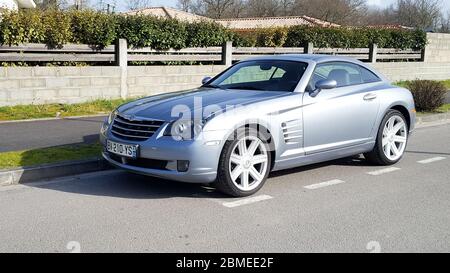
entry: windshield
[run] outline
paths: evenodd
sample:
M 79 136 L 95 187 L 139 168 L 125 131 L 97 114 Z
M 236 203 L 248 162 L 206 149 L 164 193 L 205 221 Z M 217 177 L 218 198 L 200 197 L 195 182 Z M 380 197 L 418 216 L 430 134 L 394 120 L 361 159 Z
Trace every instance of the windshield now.
M 303 75 L 307 67 L 306 63 L 291 61 L 280 61 L 251 61 L 239 63 L 204 85 L 204 87 L 211 87 L 225 89 L 252 90 L 293 92 Z

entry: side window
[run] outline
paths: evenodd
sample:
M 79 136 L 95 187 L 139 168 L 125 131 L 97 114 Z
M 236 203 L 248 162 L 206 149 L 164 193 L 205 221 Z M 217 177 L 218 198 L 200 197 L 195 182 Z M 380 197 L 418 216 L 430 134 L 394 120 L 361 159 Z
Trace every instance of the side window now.
M 382 80 L 372 72 L 365 68 L 364 67 L 360 67 L 361 72 L 361 76 L 364 83 L 369 83 L 378 82 Z
M 331 79 L 337 81 L 337 87 L 341 87 L 373 82 L 381 80 L 368 70 L 358 65 L 350 63 L 344 62 L 331 62 L 329 63 L 319 64 L 315 70 L 308 88 L 310 89 L 315 87 L 315 84 L 320 80 L 327 79 Z

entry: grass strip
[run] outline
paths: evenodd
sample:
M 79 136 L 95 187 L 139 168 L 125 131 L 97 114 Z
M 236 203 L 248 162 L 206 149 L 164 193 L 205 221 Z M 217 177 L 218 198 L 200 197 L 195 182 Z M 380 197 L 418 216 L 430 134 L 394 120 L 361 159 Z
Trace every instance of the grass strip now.
M 90 144 L 70 145 L 29 150 L 6 152 L 0 153 L 0 169 L 5 169 L 19 167 L 32 166 L 53 163 L 59 163 L 67 161 L 81 160 L 100 157 L 102 146 L 98 143 L 94 144 Z
M 59 117 L 80 116 L 88 115 L 105 114 L 109 113 L 122 104 L 130 101 L 134 99 L 123 100 L 125 99 L 106 100 L 102 99 L 84 103 L 72 104 L 55 104 L 33 105 L 28 105 L 8 106 L 0 107 L 0 121 L 22 120 L 33 119 Z

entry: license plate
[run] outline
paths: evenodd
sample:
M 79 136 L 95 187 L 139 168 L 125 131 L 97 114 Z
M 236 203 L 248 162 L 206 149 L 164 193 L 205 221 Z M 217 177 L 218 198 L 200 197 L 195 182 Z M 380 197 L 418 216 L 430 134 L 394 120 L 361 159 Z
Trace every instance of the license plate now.
M 106 148 L 108 152 L 118 155 L 131 158 L 135 158 L 137 157 L 139 145 L 132 145 L 124 144 L 113 142 L 108 140 L 107 143 Z

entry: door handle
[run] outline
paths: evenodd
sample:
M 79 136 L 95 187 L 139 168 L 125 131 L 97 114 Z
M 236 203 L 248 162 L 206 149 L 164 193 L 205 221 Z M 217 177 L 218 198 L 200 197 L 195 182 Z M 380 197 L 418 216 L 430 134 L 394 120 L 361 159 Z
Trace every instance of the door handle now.
M 365 101 L 369 101 L 373 100 L 377 98 L 377 95 L 372 93 L 370 93 L 366 95 L 365 94 L 364 99 Z

